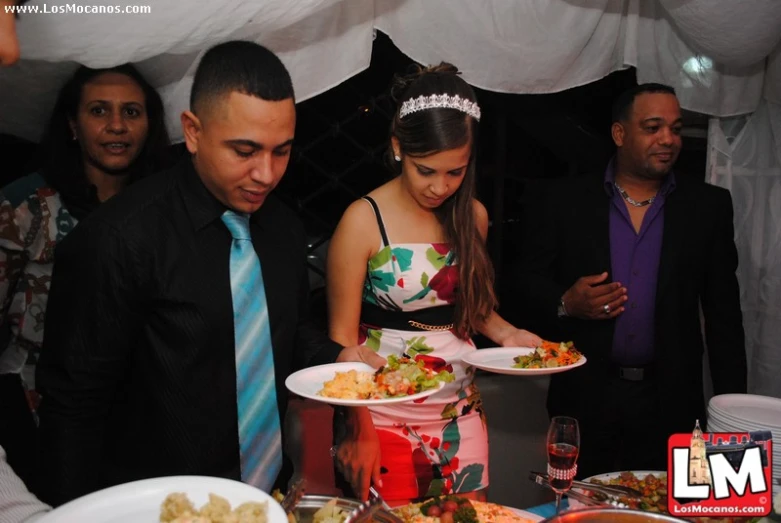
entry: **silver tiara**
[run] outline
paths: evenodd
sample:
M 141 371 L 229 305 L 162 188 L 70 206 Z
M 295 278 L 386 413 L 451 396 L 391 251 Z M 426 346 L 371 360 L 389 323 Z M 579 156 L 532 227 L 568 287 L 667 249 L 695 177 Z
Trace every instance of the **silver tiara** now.
M 400 119 L 412 113 L 423 110 L 435 108 L 445 108 L 456 109 L 469 115 L 479 121 L 481 117 L 481 111 L 478 104 L 467 99 L 462 98 L 458 95 L 451 96 L 447 94 L 433 95 L 427 96 L 422 95 L 416 98 L 412 98 L 402 103 L 400 111 Z

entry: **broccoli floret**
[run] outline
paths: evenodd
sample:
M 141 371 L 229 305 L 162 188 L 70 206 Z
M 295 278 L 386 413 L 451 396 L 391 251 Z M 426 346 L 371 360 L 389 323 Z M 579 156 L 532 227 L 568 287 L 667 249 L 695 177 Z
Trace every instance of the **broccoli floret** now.
M 468 503 L 461 504 L 454 514 L 454 523 L 478 523 L 477 513 L 475 509 L 467 502 Z

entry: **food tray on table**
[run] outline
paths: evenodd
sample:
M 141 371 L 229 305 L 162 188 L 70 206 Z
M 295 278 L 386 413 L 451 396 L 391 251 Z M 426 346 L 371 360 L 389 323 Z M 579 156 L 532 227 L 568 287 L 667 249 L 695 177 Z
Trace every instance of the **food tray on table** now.
M 643 470 L 639 471 L 623 471 L 601 474 L 584 479 L 583 482 L 593 482 L 602 484 L 627 486 L 643 492 L 643 498 L 638 500 L 618 496 L 617 500 L 628 506 L 628 509 L 611 509 L 621 512 L 639 512 L 647 515 L 647 521 L 690 521 L 698 523 L 745 523 L 757 521 L 761 518 L 729 517 L 713 517 L 677 518 L 672 516 L 667 512 L 668 486 L 668 479 L 667 472 Z M 569 505 L 575 511 L 581 511 L 586 508 L 585 505 L 573 499 L 569 499 Z M 560 523 L 564 523 L 596 520 L 585 519 L 551 520 Z M 642 521 L 638 515 L 628 516 L 633 521 Z M 593 494 L 594 499 L 600 499 L 600 495 Z M 620 521 L 615 518 L 610 521 Z M 596 510 L 592 508 L 588 510 Z
M 345 498 L 336 498 L 328 496 L 314 495 L 304 495 L 296 505 L 293 511 L 292 515 L 296 523 L 340 523 L 344 521 L 349 513 L 360 506 L 360 501 Z
M 407 523 L 528 523 L 543 520 L 540 516 L 527 512 L 493 503 L 471 500 L 455 495 L 438 497 L 419 503 L 414 503 L 397 508 L 393 511 Z
M 684 521 L 665 514 L 648 512 L 630 509 L 602 508 L 585 508 L 560 513 L 544 520 L 543 523 L 682 523 Z
M 662 471 L 621 471 L 602 474 L 587 478 L 582 482 L 610 485 L 620 485 L 633 488 L 643 493 L 643 498 L 638 500 L 631 498 L 618 497 L 618 501 L 624 504 L 630 509 L 661 513 L 667 513 L 667 473 Z M 576 509 L 585 507 L 585 505 L 573 499 L 569 499 L 570 507 Z M 594 494 L 594 499 L 601 499 L 599 495 Z
M 405 523 L 528 523 L 540 521 L 544 518 L 529 512 L 496 504 L 471 500 L 458 496 L 443 496 L 422 502 L 409 504 L 394 508 L 391 512 Z M 351 511 L 361 505 L 357 500 L 346 498 L 307 494 L 303 496 L 295 508 L 290 518 L 290 523 L 343 523 Z M 396 523 L 381 510 L 372 515 L 372 520 L 381 523 Z M 427 513 L 434 504 L 441 510 L 438 516 L 428 516 L 421 512 L 422 507 Z M 451 506 L 444 505 L 450 500 Z M 456 514 L 457 507 L 462 509 Z

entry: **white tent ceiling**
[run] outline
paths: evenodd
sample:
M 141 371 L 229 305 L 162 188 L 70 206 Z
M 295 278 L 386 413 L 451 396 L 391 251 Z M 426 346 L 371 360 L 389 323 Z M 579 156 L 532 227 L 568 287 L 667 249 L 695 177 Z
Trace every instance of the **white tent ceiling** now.
M 489 90 L 518 93 L 548 93 L 590 83 L 616 70 L 636 66 L 638 81 L 660 81 L 675 86 L 685 109 L 716 116 L 730 116 L 754 111 L 762 96 L 781 104 L 781 0 L 505 0 L 90 0 L 92 5 L 113 6 L 123 1 L 149 5 L 149 14 L 22 14 L 18 28 L 24 59 L 17 66 L 0 71 L 0 131 L 37 141 L 59 86 L 79 62 L 93 67 L 104 67 L 135 61 L 164 97 L 172 136 L 179 140 L 178 115 L 186 107 L 192 75 L 202 50 L 221 41 L 238 38 L 254 40 L 276 50 L 291 70 L 299 101 L 317 95 L 368 67 L 374 29 L 387 33 L 401 50 L 420 63 L 432 63 L 445 60 L 455 63 L 470 83 Z M 27 5 L 43 9 L 44 2 L 34 0 Z

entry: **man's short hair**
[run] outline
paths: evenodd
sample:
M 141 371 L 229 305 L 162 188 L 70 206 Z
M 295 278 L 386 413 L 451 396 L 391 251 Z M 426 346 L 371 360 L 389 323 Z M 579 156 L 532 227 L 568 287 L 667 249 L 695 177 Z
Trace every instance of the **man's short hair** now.
M 218 99 L 233 92 L 237 92 L 269 101 L 278 101 L 294 98 L 294 90 L 289 73 L 279 58 L 270 50 L 256 43 L 245 41 L 231 41 L 214 46 L 205 53 L 199 64 L 195 74 L 190 97 L 190 109 L 197 114 Z
M 627 90 L 618 96 L 612 107 L 612 122 L 627 121 L 630 117 L 633 104 L 636 97 L 641 94 L 650 93 L 658 93 L 671 94 L 675 96 L 675 91 L 673 87 L 664 84 L 656 83 L 647 83 L 638 85 Z

